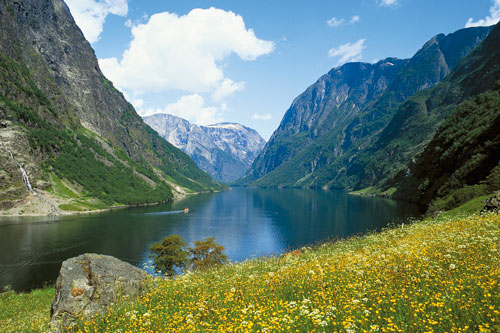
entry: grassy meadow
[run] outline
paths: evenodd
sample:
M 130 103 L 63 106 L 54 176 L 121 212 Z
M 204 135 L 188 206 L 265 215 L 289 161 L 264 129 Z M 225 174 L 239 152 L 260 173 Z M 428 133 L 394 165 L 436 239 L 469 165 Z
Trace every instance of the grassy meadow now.
M 462 216 L 479 204 L 472 202 L 453 213 L 388 229 L 381 232 L 297 250 L 278 257 L 262 258 L 183 275 L 173 280 L 153 279 L 151 291 L 132 303 L 114 307 L 105 317 L 83 320 L 78 329 L 83 332 L 225 332 L 445 332 L 500 331 L 500 214 Z M 4 294 L 0 296 L 0 331 L 40 331 L 47 327 L 52 288 L 26 294 Z
M 191 273 L 174 280 L 155 280 L 156 287 L 133 304 L 115 308 L 105 317 L 82 322 L 80 329 L 85 332 L 199 331 L 204 332 L 239 331 L 262 332 L 280 331 L 319 332 L 345 331 L 350 332 L 388 332 L 403 331 L 424 332 L 500 331 L 500 254 L 500 215 L 475 216 L 459 219 L 433 219 L 395 228 L 379 233 L 323 245 L 312 249 L 306 248 L 275 258 L 265 258 L 229 265 L 203 272 Z
M 29 293 L 16 293 L 11 291 L 0 294 L 0 332 L 48 332 L 48 325 L 50 318 L 50 305 L 54 296 L 54 287 L 46 287 L 46 288 L 35 290 Z

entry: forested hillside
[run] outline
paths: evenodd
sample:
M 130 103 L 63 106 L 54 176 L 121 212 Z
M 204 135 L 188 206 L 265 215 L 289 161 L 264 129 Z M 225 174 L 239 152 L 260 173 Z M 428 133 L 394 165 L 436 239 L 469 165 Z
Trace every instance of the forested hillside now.
M 375 143 L 362 152 L 352 161 L 352 165 L 346 170 L 346 174 L 353 173 L 359 174 L 359 182 L 354 186 L 358 189 L 376 185 L 379 190 L 392 192 L 395 188 L 399 187 L 398 180 L 392 179 L 398 172 L 400 177 L 408 172 L 408 166 L 424 149 L 435 134 L 439 136 L 452 125 L 464 126 L 474 119 L 482 119 L 476 113 L 479 108 L 467 108 L 468 112 L 456 111 L 459 104 L 470 99 L 474 100 L 476 96 L 495 87 L 496 81 L 500 79 L 500 55 L 498 47 L 500 32 L 498 25 L 480 46 L 461 61 L 453 72 L 434 88 L 417 94 L 401 106 L 389 124 L 380 135 Z M 488 102 L 484 106 L 489 114 L 483 116 L 492 120 L 500 111 Z M 421 173 L 441 171 L 440 167 L 436 170 L 428 169 L 429 163 L 423 164 Z M 469 144 L 482 145 L 482 137 L 471 138 Z M 460 150 L 466 149 L 465 142 L 455 142 L 454 146 Z M 454 168 L 462 168 L 461 160 L 454 160 Z M 434 157 L 441 159 L 440 152 L 435 152 Z M 404 196 L 413 201 L 413 194 Z M 494 158 L 494 150 L 487 153 Z M 481 103 L 480 99 L 473 103 Z M 462 115 L 457 117 L 457 112 Z M 445 156 L 449 153 L 442 152 Z M 401 194 L 397 195 L 402 198 Z
M 394 194 L 395 198 L 411 201 L 424 205 L 431 205 L 430 210 L 435 211 L 446 210 L 457 206 L 475 197 L 492 193 L 500 189 L 500 119 L 500 79 L 495 88 L 463 102 L 454 110 L 452 115 L 441 125 L 437 132 L 415 164 L 411 166 L 409 176 L 397 180 L 398 191 Z
M 67 7 L 62 0 L 25 0 L 13 2 L 0 2 L 0 112 L 1 140 L 0 159 L 2 163 L 0 195 L 2 209 L 22 205 L 29 194 L 17 164 L 23 166 L 36 194 L 46 191 L 46 195 L 70 202 L 60 208 L 70 210 L 84 210 L 105 207 L 116 204 L 140 204 L 170 200 L 177 193 L 214 190 L 221 187 L 197 167 L 187 155 L 167 142 L 141 120 L 133 108 L 102 74 L 92 49 L 75 23 Z

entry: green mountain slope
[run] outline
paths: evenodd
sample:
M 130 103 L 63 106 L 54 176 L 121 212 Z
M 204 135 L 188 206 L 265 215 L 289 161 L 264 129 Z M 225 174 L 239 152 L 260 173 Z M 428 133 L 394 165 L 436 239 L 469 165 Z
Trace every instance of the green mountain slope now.
M 338 135 L 337 142 L 341 139 L 342 133 L 337 129 L 347 127 L 352 120 L 358 115 L 363 107 L 381 95 L 387 87 L 391 83 L 406 61 L 393 58 L 387 58 L 375 64 L 355 63 L 349 63 L 334 69 L 322 77 L 302 94 L 296 98 L 285 115 L 280 125 L 253 164 L 246 176 L 237 183 L 244 184 L 276 186 L 281 185 L 290 185 L 303 175 L 302 161 L 306 166 L 309 162 L 313 168 L 330 163 L 337 155 L 337 150 L 331 149 L 330 154 L 314 160 L 318 152 L 310 148 L 314 142 L 326 136 Z M 280 171 L 286 165 L 290 165 L 284 173 Z
M 408 166 L 424 149 L 436 133 L 438 142 L 443 141 L 439 137 L 443 132 L 447 133 L 447 140 L 454 138 L 454 125 L 460 127 L 477 126 L 466 141 L 454 141 L 454 149 L 461 151 L 468 149 L 466 145 L 480 146 L 490 139 L 490 135 L 482 136 L 483 126 L 477 118 L 476 112 L 483 112 L 484 121 L 493 121 L 500 110 L 494 106 L 494 95 L 488 94 L 478 99 L 473 99 L 478 95 L 495 88 L 495 82 L 500 79 L 500 51 L 497 46 L 500 39 L 500 28 L 498 25 L 480 46 L 461 61 L 449 76 L 434 88 L 417 94 L 402 105 L 391 121 L 374 143 L 358 155 L 346 170 L 346 175 L 356 175 L 358 180 L 354 188 L 361 188 L 377 185 L 379 192 L 399 187 L 400 179 L 410 172 Z M 430 163 L 432 158 L 440 159 L 441 149 L 433 152 L 433 157 L 427 156 L 422 164 L 420 173 L 446 173 L 440 166 Z M 427 205 L 431 197 L 439 193 L 435 191 L 425 194 L 426 200 L 415 199 L 416 193 L 409 194 L 406 189 L 405 194 L 398 193 L 397 197 Z M 452 160 L 455 168 L 460 169 L 465 161 L 453 156 Z M 470 99 L 476 107 L 460 104 Z M 495 150 L 487 153 L 488 158 L 494 158 Z M 431 177 L 428 181 L 436 187 L 436 180 Z M 443 148 L 440 143 L 434 143 L 433 146 Z M 478 173 L 476 180 L 482 179 Z M 480 105 L 483 99 L 486 106 Z M 476 161 L 479 167 L 483 162 Z M 469 111 L 464 113 L 462 107 Z M 475 182 L 469 178 L 468 183 Z M 426 182 L 424 176 L 421 180 Z
M 394 197 L 408 201 L 413 201 L 423 205 L 431 205 L 430 211 L 444 210 L 455 207 L 475 197 L 492 193 L 500 188 L 500 122 L 500 79 L 494 89 L 485 92 L 458 105 L 451 116 L 445 120 L 414 165 L 412 165 L 408 176 L 400 175 L 402 179 L 397 179 L 396 185 L 399 189 L 394 193 Z
M 424 91 L 416 95 L 401 107 L 373 145 L 366 149 L 346 172 L 354 172 L 358 171 L 360 180 L 356 188 L 361 188 L 383 182 L 400 170 L 406 167 L 411 160 L 423 150 L 442 122 L 453 113 L 458 104 L 463 101 L 494 87 L 495 81 L 500 78 L 498 69 L 499 55 L 497 45 L 498 26 L 479 47 L 461 61 L 453 72 L 442 82 L 433 89 Z M 388 186 L 393 186 L 392 182 L 388 182 Z
M 23 183 L 17 162 L 23 166 L 31 183 L 38 192 L 45 191 L 46 195 L 67 199 L 71 204 L 68 209 L 84 210 L 90 208 L 101 208 L 115 204 L 141 204 L 170 200 L 176 192 L 181 193 L 213 190 L 222 187 L 198 168 L 188 156 L 168 143 L 142 121 L 133 108 L 102 74 L 92 49 L 74 22 L 65 4 L 60 0 L 24 0 L 15 2 L 5 1 L 0 2 L 0 112 L 1 141 L 0 158 L 3 167 L 0 176 L 0 208 L 7 208 L 22 204 L 29 193 Z
M 458 205 L 477 195 L 487 194 L 500 189 L 500 135 L 498 131 L 500 127 L 500 49 L 500 25 L 497 25 L 483 44 L 466 58 L 449 79 L 461 88 L 459 96 L 469 96 L 453 110 L 451 114 L 441 125 L 423 152 L 405 173 L 401 173 L 389 182 L 400 189 L 393 195 L 397 198 L 415 202 L 425 205 L 431 205 L 431 210 L 441 210 Z M 452 102 L 446 99 L 443 104 Z
M 492 28 L 484 28 L 462 29 L 452 34 L 436 36 L 427 43 L 409 60 L 401 61 L 401 65 L 379 93 L 351 113 L 338 114 L 337 110 L 326 105 L 322 109 L 318 107 L 314 112 L 326 114 L 327 129 L 305 143 L 295 138 L 302 136 L 310 138 L 310 132 L 318 132 L 317 126 L 308 130 L 286 131 L 290 118 L 289 113 L 301 113 L 295 105 L 302 95 L 296 100 L 283 119 L 282 123 L 252 167 L 249 173 L 240 183 L 259 186 L 283 186 L 351 188 L 358 188 L 362 186 L 370 186 L 380 180 L 378 169 L 365 173 L 366 159 L 370 159 L 372 154 L 363 155 L 378 139 L 381 133 L 391 121 L 403 102 L 416 93 L 432 87 L 444 78 L 456 66 L 458 61 L 480 43 L 487 35 Z M 286 152 L 287 158 L 272 158 L 280 152 Z M 343 97 L 332 93 L 329 98 L 335 100 Z M 336 122 L 328 121 L 330 115 L 337 115 Z M 380 168 L 384 170 L 393 166 L 389 161 L 383 160 L 389 164 Z M 347 89 L 353 89 L 353 85 L 347 85 Z M 280 133 L 281 141 L 275 140 Z M 344 72 L 343 67 L 336 70 Z M 318 103 L 308 102 L 313 105 Z

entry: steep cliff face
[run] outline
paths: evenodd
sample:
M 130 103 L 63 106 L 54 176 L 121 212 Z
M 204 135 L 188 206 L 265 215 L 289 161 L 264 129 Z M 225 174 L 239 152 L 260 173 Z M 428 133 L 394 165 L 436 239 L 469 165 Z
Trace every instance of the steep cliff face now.
M 447 36 L 441 34 L 432 38 L 409 60 L 386 59 L 374 65 L 357 63 L 348 64 L 333 70 L 310 87 L 296 99 L 285 115 L 279 127 L 273 135 L 264 149 L 240 183 L 261 186 L 314 186 L 344 188 L 357 188 L 362 176 L 362 169 L 351 168 L 349 172 L 345 172 L 364 150 L 376 141 L 379 134 L 388 125 L 401 104 L 419 91 L 432 87 L 442 80 L 456 66 L 458 61 L 477 46 L 489 34 L 490 27 L 461 29 Z M 328 87 L 326 78 L 331 77 L 336 73 L 341 73 L 345 78 L 341 81 L 330 80 L 334 86 Z M 352 68 L 363 68 L 371 70 L 369 75 L 364 71 L 351 71 Z M 325 100 L 315 96 L 327 96 L 327 102 L 317 102 Z M 373 176 L 368 183 L 373 183 L 378 180 Z
M 389 58 L 375 64 L 355 63 L 349 63 L 343 66 L 332 70 L 321 78 L 293 101 L 292 105 L 285 114 L 278 128 L 274 133 L 244 179 L 242 183 L 249 184 L 272 171 L 298 154 L 320 137 L 333 129 L 345 126 L 348 120 L 356 116 L 364 106 L 382 93 L 392 81 L 405 62 L 399 59 Z M 266 185 L 281 185 L 274 182 Z
M 22 165 L 26 165 L 27 174 L 39 188 L 52 191 L 53 195 L 60 196 L 64 189 L 55 190 L 58 183 L 75 195 L 79 200 L 86 196 L 97 198 L 101 207 L 119 203 L 142 203 L 169 200 L 172 196 L 172 189 L 177 188 L 177 192 L 209 190 L 220 187 L 209 176 L 197 168 L 189 157 L 168 143 L 142 121 L 133 108 L 103 75 L 99 68 L 94 52 L 75 23 L 67 7 L 62 0 L 20 0 L 0 2 L 0 114 L 3 127 L 13 134 L 1 138 L 4 145 Z M 5 181 L 0 189 L 8 206 L 18 205 L 27 194 L 19 183 L 15 168 L 9 167 L 1 176 Z M 12 165 L 13 161 L 2 152 L 2 164 Z
M 201 126 L 189 123 L 187 120 L 167 114 L 157 114 L 143 118 L 145 122 L 172 144 L 190 155 L 199 167 L 216 179 L 229 184 L 244 175 L 265 144 L 265 140 L 254 130 L 236 123 L 223 123 L 206 126 Z

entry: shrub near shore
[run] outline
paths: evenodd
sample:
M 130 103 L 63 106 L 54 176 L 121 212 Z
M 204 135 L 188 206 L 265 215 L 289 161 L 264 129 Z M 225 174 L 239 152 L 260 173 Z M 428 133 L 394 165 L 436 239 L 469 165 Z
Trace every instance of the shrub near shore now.
M 313 249 L 304 249 L 275 258 L 257 259 L 185 275 L 173 280 L 155 280 L 156 287 L 132 304 L 112 309 L 106 317 L 81 322 L 80 330 L 85 332 L 124 331 L 203 331 L 207 332 L 234 331 L 294 331 L 309 332 L 352 331 L 500 331 L 500 278 L 499 245 L 500 214 L 455 219 L 428 220 L 370 235 L 327 244 Z

